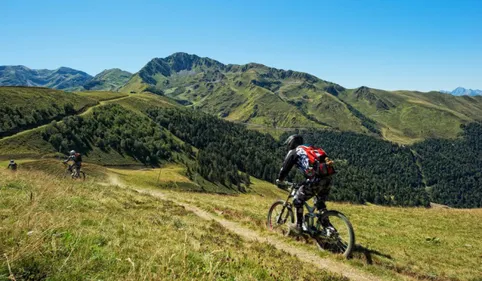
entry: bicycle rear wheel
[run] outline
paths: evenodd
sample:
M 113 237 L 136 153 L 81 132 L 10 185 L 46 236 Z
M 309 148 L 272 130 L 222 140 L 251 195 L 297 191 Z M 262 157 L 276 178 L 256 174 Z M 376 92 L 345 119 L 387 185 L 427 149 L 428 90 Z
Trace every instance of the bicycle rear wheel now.
M 267 228 L 273 231 L 275 231 L 284 235 L 289 235 L 290 222 L 292 225 L 294 222 L 294 215 L 292 209 L 285 205 L 285 201 L 279 200 L 272 204 L 269 210 L 267 218 Z
M 318 234 L 314 238 L 319 248 L 323 250 L 327 250 L 337 254 L 341 254 L 346 258 L 350 257 L 355 244 L 355 236 L 353 228 L 347 217 L 338 211 L 327 211 L 319 216 L 316 226 Z

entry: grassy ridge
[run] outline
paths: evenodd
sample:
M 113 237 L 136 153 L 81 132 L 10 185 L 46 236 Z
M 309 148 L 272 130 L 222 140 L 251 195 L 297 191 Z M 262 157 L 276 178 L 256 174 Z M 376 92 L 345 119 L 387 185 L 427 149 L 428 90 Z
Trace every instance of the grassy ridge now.
M 105 101 L 119 98 L 128 96 L 125 94 L 116 92 L 102 91 L 84 91 L 82 92 L 75 92 L 76 95 L 80 96 L 85 97 L 99 101 Z
M 159 107 L 163 108 L 166 107 L 175 107 L 180 106 L 176 102 L 169 99 L 165 97 L 160 96 L 149 93 L 143 93 L 139 94 L 135 94 L 129 95 L 129 97 L 125 99 L 121 99 L 116 101 L 112 101 L 112 103 L 121 105 L 121 106 L 134 112 L 143 114 L 148 108 Z
M 126 183 L 133 186 L 141 186 L 147 188 L 160 188 L 170 190 L 197 192 L 209 192 L 225 194 L 233 194 L 238 193 L 234 190 L 226 187 L 220 184 L 216 184 L 208 181 L 198 175 L 193 176 L 192 180 L 187 177 L 185 167 L 179 164 L 166 164 L 161 168 L 151 169 L 153 168 L 136 169 L 138 170 L 129 169 L 109 168 L 109 171 L 114 173 L 114 175 Z
M 214 222 L 199 223 L 198 217 L 169 201 L 161 201 L 125 188 L 67 181 L 37 171 L 11 173 L 1 170 L 0 174 L 0 222 L 0 252 L 5 253 L 0 262 L 0 279 L 33 280 L 82 280 L 86 279 L 105 280 L 212 280 L 216 279 L 233 280 L 342 280 L 342 278 L 318 270 L 265 244 L 254 242 L 246 242 Z

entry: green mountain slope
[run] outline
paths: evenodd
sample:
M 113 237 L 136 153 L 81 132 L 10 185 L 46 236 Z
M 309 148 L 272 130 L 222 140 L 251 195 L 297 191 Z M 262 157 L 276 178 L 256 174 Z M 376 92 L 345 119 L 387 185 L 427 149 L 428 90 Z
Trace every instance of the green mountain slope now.
M 131 73 L 117 68 L 112 69 L 107 69 L 98 74 L 91 80 L 82 87 L 87 90 L 108 91 L 116 91 L 125 84 L 129 80 L 132 75 Z
M 35 86 L 59 89 L 71 91 L 78 90 L 82 90 L 84 85 L 92 79 L 92 76 L 84 72 L 66 67 L 62 67 L 52 70 L 43 69 L 39 70 L 30 69 L 24 66 L 0 66 L 0 86 Z
M 127 82 L 121 91 L 132 93 L 148 91 L 176 99 L 181 104 L 194 107 L 219 116 L 228 120 L 272 128 L 329 128 L 378 135 L 388 140 L 406 144 L 432 137 L 454 138 L 462 132 L 459 125 L 482 119 L 482 97 L 456 97 L 436 92 L 424 93 L 409 91 L 385 91 L 363 87 L 356 89 L 346 89 L 339 85 L 322 80 L 310 74 L 287 70 L 281 70 L 254 63 L 243 65 L 226 65 L 214 60 L 183 53 L 176 53 L 168 57 L 153 59 Z
M 344 89 L 335 84 L 324 81 L 305 73 L 280 70 L 257 64 L 239 65 L 225 65 L 211 59 L 183 53 L 177 53 L 169 57 L 153 59 L 140 71 L 134 75 L 122 90 L 129 92 L 139 92 L 147 90 L 174 98 L 184 104 L 193 106 L 230 120 L 264 125 L 272 127 L 316 127 L 320 128 L 330 126 L 331 121 L 328 117 L 325 122 L 318 120 L 325 113 L 312 114 L 311 110 L 302 103 L 314 96 L 318 99 L 326 98 L 326 105 L 335 108 L 334 112 L 345 111 L 346 115 L 340 123 L 343 128 L 363 131 L 358 120 L 352 116 L 343 104 L 328 97 L 320 97 L 324 94 L 329 95 L 326 90 L 334 92 Z M 290 92 L 297 92 L 306 88 L 311 89 L 311 93 L 307 91 L 305 97 L 290 94 Z
M 339 97 L 348 104 L 355 108 L 365 116 L 375 121 L 377 125 L 381 130 L 384 138 L 401 143 L 411 143 L 428 138 L 453 138 L 462 132 L 461 125 L 469 122 L 482 120 L 482 97 L 455 97 L 448 94 L 443 94 L 436 92 L 423 93 L 419 92 L 401 91 L 397 91 L 391 92 L 363 87 L 343 92 Z

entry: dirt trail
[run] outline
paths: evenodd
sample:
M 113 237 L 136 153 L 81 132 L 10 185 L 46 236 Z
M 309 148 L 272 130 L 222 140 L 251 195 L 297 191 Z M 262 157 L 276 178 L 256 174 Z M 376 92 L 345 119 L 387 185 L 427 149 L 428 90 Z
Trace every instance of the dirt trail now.
M 169 197 L 165 194 L 159 191 L 139 189 L 135 189 L 140 193 L 149 194 L 158 198 L 172 201 L 184 207 L 188 210 L 194 213 L 201 218 L 207 220 L 214 220 L 230 231 L 234 232 L 247 240 L 263 242 L 273 245 L 277 248 L 297 257 L 304 262 L 310 263 L 321 269 L 342 275 L 352 280 L 373 281 L 382 279 L 368 273 L 363 272 L 344 264 L 325 258 L 321 258 L 315 254 L 304 251 L 294 246 L 288 244 L 278 239 L 271 237 L 266 237 L 235 222 L 224 219 L 207 212 L 199 208 L 183 202 L 180 202 Z M 115 178 L 112 183 L 119 181 Z

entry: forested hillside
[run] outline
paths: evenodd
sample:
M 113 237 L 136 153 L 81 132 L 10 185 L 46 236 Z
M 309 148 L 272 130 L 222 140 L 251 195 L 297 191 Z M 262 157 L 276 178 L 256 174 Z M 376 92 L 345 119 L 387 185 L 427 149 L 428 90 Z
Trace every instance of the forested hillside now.
M 420 206 L 428 206 L 429 199 L 423 187 L 421 176 L 409 148 L 404 148 L 394 144 L 361 134 L 326 131 L 311 131 L 302 133 L 306 138 L 307 142 L 323 147 L 332 158 L 336 159 L 338 172 L 332 196 L 333 200 L 361 203 L 368 202 L 387 205 Z M 197 111 L 173 109 L 159 110 L 148 110 L 149 116 L 162 126 L 167 128 L 178 137 L 201 150 L 198 156 L 198 161 L 200 173 L 211 180 L 236 183 L 235 175 L 240 171 L 246 172 L 250 175 L 272 182 L 276 179 L 280 167 L 286 151 L 284 146 L 279 142 L 275 142 L 271 136 L 248 130 L 244 126 L 226 122 L 212 116 Z
M 48 123 L 53 120 L 58 120 L 65 116 L 76 113 L 89 106 L 96 104 L 96 100 L 56 90 L 45 88 L 15 87 L 0 87 L 0 137 L 11 135 L 20 131 L 39 126 Z
M 198 111 L 183 109 L 167 108 L 169 109 L 152 109 L 147 111 L 148 115 L 157 123 L 167 129 L 182 140 L 200 150 L 197 156 L 197 171 L 208 180 L 220 182 L 227 185 L 238 185 L 242 182 L 250 180 L 241 178 L 239 171 L 245 172 L 249 175 L 272 182 L 274 181 L 283 156 L 278 148 L 278 144 L 271 136 L 247 129 L 242 125 L 230 123 L 210 115 Z
M 147 118 L 135 114 L 119 105 L 113 104 L 94 109 L 92 115 L 87 117 L 75 116 L 64 118 L 62 123 L 55 122 L 47 127 L 42 134 L 43 139 L 49 142 L 52 146 L 60 151 L 68 151 L 74 148 L 87 156 L 92 151 L 94 146 L 106 152 L 113 150 L 120 154 L 125 154 L 133 158 L 142 163 L 156 165 L 162 160 L 168 160 L 173 152 L 181 150 L 179 146 L 157 126 Z
M 317 146 L 321 146 L 336 161 L 337 173 L 335 178 L 332 199 L 337 200 L 363 203 L 368 202 L 385 205 L 428 206 L 429 198 L 424 189 L 421 176 L 410 148 L 356 133 L 329 131 L 310 131 L 308 132 L 301 132 L 307 143 Z
M 376 204 L 410 206 L 428 206 L 430 201 L 457 207 L 482 207 L 482 192 L 481 187 L 482 147 L 481 140 L 482 132 L 480 124 L 474 123 L 464 128 L 465 134 L 459 139 L 451 141 L 443 140 L 428 140 L 413 146 L 399 145 L 362 134 L 327 130 L 317 130 L 301 131 L 307 142 L 324 148 L 330 156 L 336 160 L 337 174 L 335 178 L 331 199 L 339 201 L 346 201 L 360 203 L 370 202 Z M 248 130 L 244 126 L 223 121 L 215 117 L 197 111 L 171 108 L 148 110 L 148 115 L 160 125 L 166 128 L 184 141 L 200 149 L 198 156 L 198 167 L 200 174 L 213 181 L 235 184 L 240 180 L 236 178 L 237 172 L 241 171 L 253 176 L 273 182 L 276 177 L 286 150 L 281 144 L 289 133 L 282 136 L 280 142 L 276 142 L 271 136 Z M 454 156 L 452 162 L 457 163 L 457 168 L 451 169 L 452 165 L 444 165 L 452 152 Z
M 426 179 L 429 193 L 434 202 L 445 204 L 452 206 L 465 208 L 482 207 L 482 123 L 473 123 L 463 127 L 464 132 L 462 139 L 453 140 L 433 139 L 416 144 L 413 148 L 417 151 L 418 157 Z

